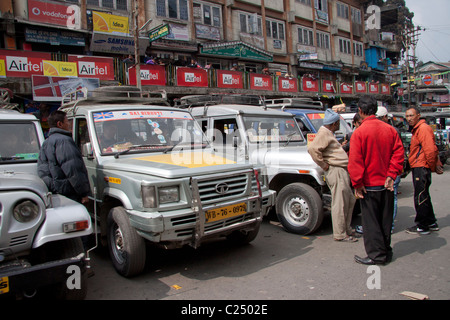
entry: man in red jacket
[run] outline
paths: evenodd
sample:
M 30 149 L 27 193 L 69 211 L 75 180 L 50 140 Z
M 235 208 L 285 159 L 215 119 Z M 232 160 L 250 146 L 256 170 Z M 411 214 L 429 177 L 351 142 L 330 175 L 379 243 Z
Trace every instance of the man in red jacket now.
M 375 98 L 368 96 L 363 96 L 358 103 L 358 111 L 363 121 L 357 130 L 351 136 L 348 170 L 355 192 L 355 196 L 361 199 L 362 225 L 364 232 L 364 242 L 367 258 L 362 258 L 355 255 L 355 261 L 366 265 L 383 264 L 390 262 L 392 258 L 391 237 L 391 231 L 393 216 L 394 201 L 393 186 L 395 178 L 402 172 L 404 157 L 404 149 L 400 138 L 396 130 L 388 124 L 376 118 L 377 104 Z
M 430 234 L 430 231 L 435 231 L 439 230 L 434 213 L 433 207 L 431 201 L 429 190 L 431 183 L 431 172 L 435 172 L 438 174 L 443 174 L 443 166 L 439 159 L 439 152 L 435 143 L 435 138 L 432 128 L 426 124 L 425 120 L 420 119 L 420 111 L 415 107 L 411 107 L 405 112 L 405 117 L 409 125 L 412 129 L 412 135 L 410 147 L 409 162 L 411 168 L 414 188 L 414 202 L 416 213 L 415 221 L 416 225 L 406 229 L 406 232 L 412 234 Z

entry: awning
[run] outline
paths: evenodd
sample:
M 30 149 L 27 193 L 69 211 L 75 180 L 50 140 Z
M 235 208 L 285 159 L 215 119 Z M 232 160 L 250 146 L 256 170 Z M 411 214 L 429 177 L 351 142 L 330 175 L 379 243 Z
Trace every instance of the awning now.
M 241 59 L 258 61 L 271 62 L 273 61 L 273 55 L 265 50 L 261 49 L 246 43 L 242 41 L 233 41 L 229 42 L 223 42 L 203 44 L 201 45 L 200 52 L 202 54 L 227 57 L 232 58 L 241 58 Z

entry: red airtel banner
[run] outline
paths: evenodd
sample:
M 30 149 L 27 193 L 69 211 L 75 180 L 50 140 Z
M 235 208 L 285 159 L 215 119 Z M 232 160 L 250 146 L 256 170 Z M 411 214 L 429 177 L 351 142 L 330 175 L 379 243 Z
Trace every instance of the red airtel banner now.
M 328 93 L 336 93 L 335 86 L 335 85 L 334 81 L 330 80 L 323 80 L 322 83 L 322 91 Z
M 198 68 L 177 67 L 177 86 L 202 87 L 208 87 L 208 82 L 207 71 L 203 69 Z
M 254 73 L 250 73 L 250 89 L 257 90 L 273 90 L 272 77 L 268 75 L 258 74 Z
M 390 94 L 390 88 L 389 84 L 381 84 L 381 93 L 384 94 Z
M 351 85 L 347 83 L 341 83 L 340 88 L 340 93 L 349 94 L 351 94 L 353 90 L 351 89 L 353 89 Z
M 378 94 L 379 92 L 379 87 L 378 83 L 369 83 L 369 93 L 374 94 Z
M 310 78 L 303 78 L 302 81 L 302 90 L 305 91 L 314 92 L 318 92 L 319 90 L 318 81 L 314 79 Z
M 361 81 L 355 81 L 355 93 L 367 93 L 367 87 L 365 82 Z
M 165 67 L 158 65 L 140 65 L 141 85 L 158 85 L 165 86 L 166 82 Z M 136 71 L 135 66 L 128 68 L 129 76 L 129 81 L 130 85 L 137 85 L 136 78 Z
M 297 78 L 294 78 L 278 77 L 278 91 L 285 92 L 297 92 L 298 90 Z
M 68 55 L 68 61 L 77 63 L 78 77 L 85 78 L 97 78 L 101 80 L 114 80 L 114 61 L 112 57 L 105 57 L 74 55 Z
M 42 52 L 21 51 L 11 50 L 0 50 L 0 60 L 3 60 L 5 65 L 5 73 L 6 77 L 12 77 L 31 78 L 32 75 L 43 75 L 43 60 L 51 60 L 51 54 Z
M 217 70 L 217 87 L 222 88 L 243 89 L 243 83 L 242 72 L 237 71 L 221 70 Z

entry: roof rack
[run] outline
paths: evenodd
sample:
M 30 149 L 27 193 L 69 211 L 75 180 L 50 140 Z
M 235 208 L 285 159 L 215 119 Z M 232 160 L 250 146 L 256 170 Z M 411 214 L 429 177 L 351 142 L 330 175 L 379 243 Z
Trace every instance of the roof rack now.
M 323 110 L 324 108 L 322 101 L 316 101 L 311 98 L 305 97 L 297 97 L 295 98 L 287 98 L 269 99 L 264 101 L 266 106 L 270 108 L 281 108 L 281 110 L 290 108 L 303 109 L 319 109 Z
M 85 87 L 78 89 L 63 96 L 60 108 L 58 110 L 73 114 L 78 104 L 95 103 L 115 104 L 122 103 L 139 103 L 147 105 L 161 105 L 170 106 L 170 105 L 167 99 L 167 94 L 165 90 L 160 90 L 151 92 L 149 91 L 142 92 L 139 88 L 131 86 L 107 86 L 103 87 L 100 87 L 90 91 Z
M 201 107 L 206 106 L 222 104 L 230 104 L 253 105 L 260 106 L 264 105 L 264 101 L 262 97 L 257 95 L 226 94 L 220 93 L 214 93 L 207 95 L 191 95 L 182 97 L 176 100 L 176 107 L 183 108 Z
M 0 109 L 7 109 L 21 111 L 18 103 L 11 103 L 10 100 L 13 95 L 12 91 L 10 89 L 6 88 L 0 88 Z

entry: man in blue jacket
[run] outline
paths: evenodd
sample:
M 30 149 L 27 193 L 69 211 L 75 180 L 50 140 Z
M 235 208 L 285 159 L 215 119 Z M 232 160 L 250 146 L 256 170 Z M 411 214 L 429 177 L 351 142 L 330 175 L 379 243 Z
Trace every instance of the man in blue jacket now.
M 50 129 L 48 137 L 44 142 L 41 148 L 38 160 L 38 174 L 45 183 L 50 191 L 54 193 L 61 194 L 71 199 L 85 204 L 89 201 L 88 196 L 90 192 L 90 188 L 87 171 L 80 151 L 73 140 L 69 122 L 66 113 L 59 111 L 53 111 L 48 119 Z

